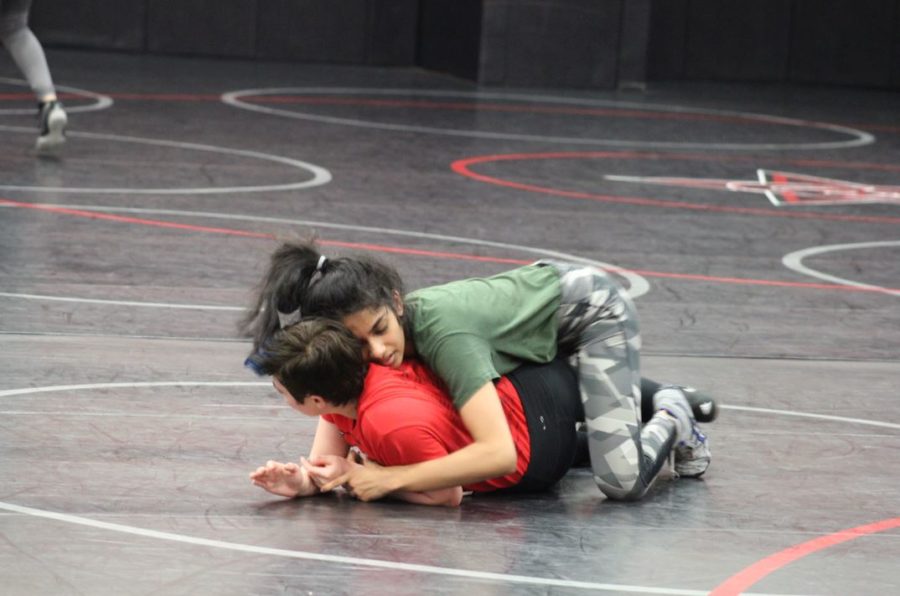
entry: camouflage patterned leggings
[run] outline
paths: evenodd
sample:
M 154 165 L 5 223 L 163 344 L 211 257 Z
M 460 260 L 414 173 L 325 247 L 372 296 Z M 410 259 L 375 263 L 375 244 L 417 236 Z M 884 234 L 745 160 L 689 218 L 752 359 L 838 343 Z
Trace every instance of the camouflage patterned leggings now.
M 601 491 L 610 499 L 635 500 L 644 495 L 667 459 L 677 436 L 673 419 L 658 415 L 641 425 L 640 338 L 637 316 L 631 297 L 606 273 L 593 267 L 552 262 L 541 262 L 557 269 L 560 275 L 561 299 L 558 316 L 559 322 L 558 341 L 560 353 L 576 356 L 580 388 L 588 431 L 588 442 L 594 479 Z

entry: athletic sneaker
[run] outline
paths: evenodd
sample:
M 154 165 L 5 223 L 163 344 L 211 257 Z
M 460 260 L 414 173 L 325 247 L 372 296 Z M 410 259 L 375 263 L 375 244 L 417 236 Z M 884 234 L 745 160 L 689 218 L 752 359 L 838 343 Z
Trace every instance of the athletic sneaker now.
M 675 419 L 677 430 L 677 442 L 673 449 L 674 461 L 674 470 L 679 476 L 688 477 L 698 477 L 704 474 L 710 463 L 711 457 L 708 438 L 699 429 L 686 393 L 680 387 L 672 385 L 666 385 L 654 395 L 654 403 L 657 408 L 664 410 Z
M 702 476 L 710 465 L 711 457 L 708 438 L 699 429 L 695 423 L 692 428 L 692 436 L 687 440 L 679 442 L 673 449 L 674 457 L 674 469 L 677 474 L 682 477 L 696 478 Z
M 39 114 L 41 130 L 36 143 L 36 148 L 39 153 L 50 152 L 62 145 L 65 141 L 65 130 L 67 123 L 67 115 L 59 101 L 51 101 L 39 103 Z

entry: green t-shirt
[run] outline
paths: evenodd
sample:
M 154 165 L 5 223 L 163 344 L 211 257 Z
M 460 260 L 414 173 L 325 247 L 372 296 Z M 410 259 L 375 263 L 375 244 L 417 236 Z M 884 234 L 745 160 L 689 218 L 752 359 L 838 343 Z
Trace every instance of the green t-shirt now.
M 557 312 L 560 301 L 560 285 L 558 273 L 553 266 L 530 265 L 488 278 L 473 278 L 413 291 L 407 297 L 416 352 L 446 383 L 457 409 L 461 408 L 472 395 L 486 383 L 512 371 L 526 361 L 544 363 L 551 361 L 557 354 Z

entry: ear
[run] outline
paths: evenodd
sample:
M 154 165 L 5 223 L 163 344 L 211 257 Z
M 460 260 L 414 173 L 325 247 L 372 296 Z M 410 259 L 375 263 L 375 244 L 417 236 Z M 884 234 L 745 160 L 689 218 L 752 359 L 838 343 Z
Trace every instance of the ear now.
M 312 394 L 307 397 L 305 401 L 310 405 L 311 405 L 320 411 L 324 407 L 326 403 L 324 399 L 318 395 Z
M 398 290 L 393 290 L 392 294 L 393 298 L 394 310 L 398 317 L 402 317 L 404 312 L 404 304 L 403 299 Z

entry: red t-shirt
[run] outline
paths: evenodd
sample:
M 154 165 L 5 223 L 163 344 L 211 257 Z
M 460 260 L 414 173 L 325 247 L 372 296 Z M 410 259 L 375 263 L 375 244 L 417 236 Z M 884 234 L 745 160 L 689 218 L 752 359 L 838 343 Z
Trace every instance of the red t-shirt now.
M 469 445 L 472 440 L 442 383 L 428 368 L 416 361 L 405 361 L 398 370 L 370 363 L 363 393 L 359 400 L 356 420 L 338 415 L 325 415 L 324 419 L 338 426 L 348 444 L 356 446 L 371 459 L 385 466 L 412 464 L 441 457 Z M 465 486 L 463 489 L 482 492 L 512 486 L 518 483 L 527 469 L 530 459 L 530 445 L 527 424 L 520 399 L 513 385 L 505 376 L 495 384 L 517 449 L 517 467 L 514 473 Z

